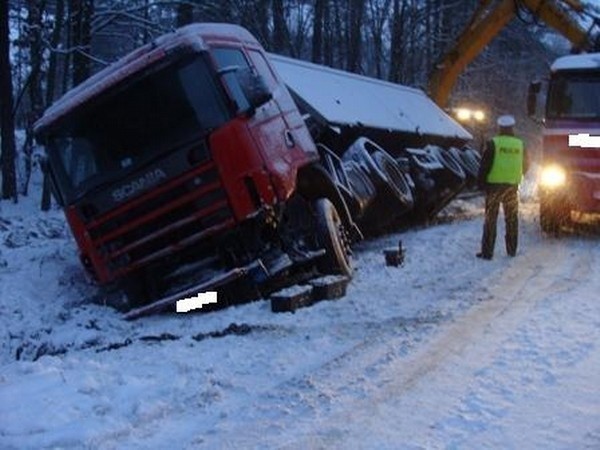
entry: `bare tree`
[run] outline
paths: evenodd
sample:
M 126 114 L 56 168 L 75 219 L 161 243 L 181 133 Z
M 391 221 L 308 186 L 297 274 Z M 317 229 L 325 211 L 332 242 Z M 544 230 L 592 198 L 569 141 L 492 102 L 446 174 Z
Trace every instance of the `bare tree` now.
M 347 38 L 347 69 L 352 72 L 359 72 L 361 68 L 362 28 L 362 23 L 364 12 L 365 0 L 349 0 L 348 5 L 348 22 L 347 27 L 348 31 Z
M 286 21 L 284 4 L 284 0 L 272 0 L 273 22 L 273 27 L 272 50 L 278 53 L 285 53 L 289 48 L 289 32 Z
M 53 18 L 53 25 L 49 45 L 50 43 L 50 51 L 48 63 L 46 86 L 46 98 L 45 102 L 46 106 L 50 105 L 54 100 L 57 92 L 58 62 L 59 54 L 58 49 L 61 43 L 61 39 L 64 25 L 65 13 L 65 0 L 56 0 Z
M 176 23 L 177 27 L 181 27 L 188 24 L 192 23 L 194 19 L 194 5 L 186 2 L 181 2 L 177 7 L 177 16 Z
M 21 154 L 23 161 L 22 171 L 20 171 L 19 190 L 21 195 L 27 196 L 31 174 L 32 154 L 34 145 L 33 126 L 35 122 L 41 115 L 44 108 L 44 104 L 42 88 L 42 14 L 46 3 L 35 0 L 27 0 L 27 41 L 29 45 L 29 55 L 30 70 L 26 85 L 26 89 L 29 99 L 29 105 L 28 110 L 25 115 L 25 138 L 22 149 Z
M 17 203 L 15 160 L 16 148 L 14 130 L 13 97 L 13 91 L 11 67 L 9 55 L 10 47 L 9 22 L 9 9 L 7 1 L 0 1 L 0 111 L 1 141 L 2 185 L 2 199 L 12 199 Z
M 311 58 L 313 62 L 320 63 L 323 61 L 323 37 L 325 13 L 327 0 L 314 0 L 314 14 L 312 35 Z
M 69 47 L 73 49 L 72 56 L 72 81 L 73 85 L 77 85 L 89 77 L 91 73 L 91 55 L 90 51 L 91 37 L 91 26 L 94 9 L 94 0 L 88 0 L 84 1 L 76 0 L 69 0 L 69 23 L 71 44 Z
M 402 69 L 404 57 L 404 28 L 407 5 L 406 0 L 393 0 L 393 8 L 391 26 L 391 55 L 388 79 L 393 82 L 398 82 L 402 81 L 401 71 Z
M 385 38 L 386 25 L 389 19 L 391 4 L 391 0 L 368 0 L 367 4 L 368 12 L 368 23 L 365 25 L 369 28 L 372 45 L 372 50 L 371 67 L 369 73 L 373 73 L 378 78 L 383 78 L 384 67 L 386 59 Z

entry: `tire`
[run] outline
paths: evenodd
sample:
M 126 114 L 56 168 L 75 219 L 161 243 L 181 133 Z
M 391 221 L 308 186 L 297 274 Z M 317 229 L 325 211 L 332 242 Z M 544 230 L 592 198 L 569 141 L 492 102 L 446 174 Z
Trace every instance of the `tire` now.
M 479 163 L 473 156 L 465 150 L 460 150 L 454 147 L 451 147 L 450 151 L 456 160 L 459 161 L 467 177 L 473 180 L 477 180 L 479 168 Z
M 340 216 L 334 206 L 329 199 L 322 198 L 315 201 L 316 225 L 316 233 L 318 241 L 327 252 L 321 259 L 318 265 L 320 271 L 327 274 L 339 274 L 351 277 L 353 272 L 353 263 L 351 255 L 350 243 Z
M 382 151 L 376 151 L 372 156 L 379 170 L 385 174 L 388 186 L 391 190 L 394 197 L 398 199 L 406 209 L 411 209 L 414 204 L 414 196 L 407 179 L 401 170 L 397 162 L 388 154 Z
M 371 154 L 381 150 L 381 149 L 378 145 L 366 138 L 360 136 L 346 151 L 342 157 L 342 161 L 353 161 L 361 167 L 375 186 L 377 188 L 387 185 L 387 177 L 379 168 Z
M 366 209 L 373 201 L 376 195 L 376 189 L 369 177 L 358 163 L 352 161 L 344 162 L 344 167 L 348 181 L 349 186 L 353 197 L 353 201 L 357 204 L 357 210 L 354 215 L 358 216 L 362 215 Z
M 435 153 L 443 167 L 455 177 L 459 180 L 464 181 L 466 177 L 465 171 L 463 169 L 461 164 L 450 152 L 439 147 L 433 147 Z
M 565 204 L 556 200 L 552 201 L 542 194 L 540 200 L 540 212 L 539 210 L 540 226 L 542 232 L 554 235 L 558 235 L 562 227 L 568 223 L 570 218 L 570 208 Z

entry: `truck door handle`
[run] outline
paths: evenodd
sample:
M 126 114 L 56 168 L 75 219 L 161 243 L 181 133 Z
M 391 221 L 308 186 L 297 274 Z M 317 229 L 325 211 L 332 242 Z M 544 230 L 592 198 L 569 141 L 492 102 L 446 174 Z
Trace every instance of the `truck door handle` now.
M 286 146 L 289 148 L 293 148 L 295 145 L 295 140 L 291 131 L 289 130 L 285 130 L 284 135 Z

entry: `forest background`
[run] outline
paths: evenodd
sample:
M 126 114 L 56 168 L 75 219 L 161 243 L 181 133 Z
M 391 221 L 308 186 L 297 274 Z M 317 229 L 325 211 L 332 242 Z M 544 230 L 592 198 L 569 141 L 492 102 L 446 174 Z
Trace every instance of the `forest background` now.
M 479 4 L 478 0 L 225 0 L 203 1 L 117 0 L 0 0 L 0 101 L 2 198 L 17 201 L 19 195 L 27 195 L 32 168 L 36 164 L 33 125 L 49 105 L 71 88 L 128 52 L 162 34 L 191 22 L 226 22 L 243 25 L 270 51 L 426 90 L 430 74 L 438 61 L 451 47 Z M 513 113 L 533 155 L 539 146 L 539 125 L 527 119 L 525 111 L 527 89 L 531 80 L 545 76 L 554 57 L 569 52 L 568 42 L 554 33 L 521 8 L 517 16 L 463 73 L 453 91 L 447 110 L 465 104 L 484 109 L 489 121 L 474 132 L 483 136 L 493 132 L 494 117 L 503 113 Z M 594 0 L 583 1 L 589 11 L 600 17 L 600 8 Z M 42 202 L 43 209 L 49 206 L 48 192 Z

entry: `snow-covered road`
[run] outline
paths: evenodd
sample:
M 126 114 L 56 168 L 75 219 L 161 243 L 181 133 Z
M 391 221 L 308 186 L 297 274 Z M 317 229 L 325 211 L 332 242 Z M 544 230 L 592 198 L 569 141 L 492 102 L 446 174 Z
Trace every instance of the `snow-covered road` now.
M 600 448 L 600 235 L 574 233 L 557 240 L 539 235 L 535 203 L 522 207 L 521 248 L 516 258 L 505 257 L 500 240 L 494 261 L 476 260 L 482 218 L 479 200 L 453 206 L 471 218 L 360 243 L 357 252 L 357 272 L 345 298 L 285 314 L 272 314 L 268 302 L 257 302 L 205 315 L 161 316 L 125 323 L 115 311 L 85 301 L 94 290 L 85 281 L 59 211 L 43 217 L 26 204 L 0 206 L 0 448 L 324 448 L 413 449 L 462 448 L 569 449 Z M 402 240 L 408 258 L 401 268 L 385 267 L 382 251 Z
M 436 330 L 429 340 L 405 358 L 393 358 L 378 375 L 377 387 L 368 397 L 341 403 L 334 414 L 320 419 L 325 423 L 336 424 L 321 431 L 311 426 L 304 433 L 305 445 L 294 442 L 293 448 L 370 448 L 405 448 L 600 448 L 600 352 L 597 345 L 600 314 L 597 294 L 600 290 L 598 246 L 588 241 L 575 239 L 567 242 L 546 242 L 528 249 L 527 254 L 486 280 L 485 297 L 461 316 Z M 399 339 L 391 338 L 384 346 L 391 350 Z

